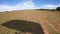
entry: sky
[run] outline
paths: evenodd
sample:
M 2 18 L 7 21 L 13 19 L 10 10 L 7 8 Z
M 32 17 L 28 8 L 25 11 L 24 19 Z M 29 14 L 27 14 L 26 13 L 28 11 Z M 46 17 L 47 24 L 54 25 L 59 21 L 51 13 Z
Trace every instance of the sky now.
M 17 10 L 21 10 L 34 9 L 56 9 L 56 7 L 60 7 L 60 0 L 0 0 L 0 12 L 3 11 L 8 11 Z

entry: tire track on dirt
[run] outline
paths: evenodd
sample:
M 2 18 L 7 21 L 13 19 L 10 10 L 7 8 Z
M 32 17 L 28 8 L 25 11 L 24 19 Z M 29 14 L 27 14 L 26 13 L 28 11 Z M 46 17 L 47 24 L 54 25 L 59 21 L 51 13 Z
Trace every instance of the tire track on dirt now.
M 52 27 L 54 30 L 60 33 L 60 31 L 54 27 L 50 22 L 49 24 L 49 22 L 45 17 L 47 16 L 44 14 L 42 14 L 42 18 L 44 19 L 45 23 Z
M 40 24 L 41 24 L 45 34 L 49 34 L 49 33 L 45 25 L 44 18 L 43 20 L 42 14 L 36 12 L 38 11 L 35 11 L 35 12 L 36 17 L 37 15 L 38 21 Z
M 60 33 L 59 29 L 58 31 L 51 23 L 50 24 L 48 20 L 44 20 L 46 21 L 46 24 L 50 25 L 54 30 Z

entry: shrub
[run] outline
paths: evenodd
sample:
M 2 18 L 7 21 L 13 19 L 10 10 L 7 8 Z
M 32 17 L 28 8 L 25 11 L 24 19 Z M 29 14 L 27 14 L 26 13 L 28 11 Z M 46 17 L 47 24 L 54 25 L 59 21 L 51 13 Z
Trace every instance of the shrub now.
M 57 7 L 56 10 L 59 11 L 60 11 L 60 7 Z

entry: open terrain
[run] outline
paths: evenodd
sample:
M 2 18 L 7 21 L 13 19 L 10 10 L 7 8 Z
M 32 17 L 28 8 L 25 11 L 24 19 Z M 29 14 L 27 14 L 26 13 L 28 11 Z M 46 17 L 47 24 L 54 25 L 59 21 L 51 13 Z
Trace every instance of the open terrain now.
M 41 34 L 60 34 L 60 12 L 57 11 L 49 11 L 49 10 L 21 10 L 20 11 L 18 10 L 18 11 L 11 11 L 11 12 L 0 12 L 0 34 L 20 34 L 20 31 L 22 31 L 24 33 L 27 32 L 27 34 L 40 34 L 41 33 Z M 20 30 L 20 27 L 21 27 L 21 30 Z M 21 24 L 23 24 L 22 26 Z M 33 24 L 35 24 L 34 26 Z M 41 25 L 39 26 L 39 24 Z M 29 30 L 29 33 L 28 30 Z M 22 28 L 24 28 L 22 29 Z M 23 30 L 23 29 L 25 29 Z M 29 29 L 31 29 L 29 30 Z M 24 31 L 24 30 L 26 30 Z M 30 30 L 32 30 L 30 31 Z M 33 32 L 33 31 L 35 31 Z M 36 27 L 35 26 L 36 26 Z M 33 30 L 33 31 L 32 31 Z M 38 31 L 38 32 L 37 31 Z M 32 33 L 31 32 L 32 32 Z M 39 33 L 40 32 L 40 33 Z M 22 34 L 22 33 L 21 34 Z

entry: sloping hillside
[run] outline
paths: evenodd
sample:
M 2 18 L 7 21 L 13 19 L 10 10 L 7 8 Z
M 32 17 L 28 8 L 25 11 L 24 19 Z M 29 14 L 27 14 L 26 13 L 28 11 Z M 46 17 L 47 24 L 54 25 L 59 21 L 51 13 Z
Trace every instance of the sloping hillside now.
M 14 26 L 15 27 L 15 29 L 12 29 L 12 28 L 8 28 L 11 27 L 10 23 L 9 24 L 10 26 L 7 27 L 5 25 L 1 25 L 12 20 L 23 20 L 23 22 L 20 21 L 19 22 L 23 23 L 24 22 L 25 23 L 26 22 L 28 25 L 26 25 L 26 27 L 24 26 L 24 28 L 23 29 L 27 27 L 27 28 L 29 28 L 29 26 L 32 26 L 30 28 L 34 25 L 30 25 L 28 24 L 29 21 L 29 23 L 32 22 L 32 23 L 37 23 L 40 24 L 42 30 L 40 32 L 42 31 L 43 32 L 43 34 L 60 34 L 60 12 L 57 12 L 57 11 L 46 11 L 46 10 L 22 10 L 22 11 L 2 12 L 0 13 L 0 34 L 17 34 L 20 33 L 20 30 L 17 30 L 16 27 L 19 29 L 16 24 L 16 27 Z M 14 23 L 12 21 L 13 25 L 15 25 L 15 23 Z M 31 33 L 30 34 L 33 34 L 30 32 L 29 33 L 27 32 L 27 34 Z M 38 31 L 38 30 L 34 30 L 34 31 Z M 37 32 L 34 32 L 37 33 Z M 16 22 L 16 21 L 15 21 Z M 18 23 L 18 22 L 17 23 Z M 20 23 L 19 23 L 20 24 Z M 20 25 L 19 25 L 20 26 Z M 35 27 L 35 26 L 34 26 Z M 36 27 L 37 28 L 37 27 Z M 34 28 L 35 29 L 35 28 Z M 29 30 L 29 29 L 28 29 Z

